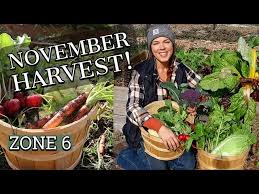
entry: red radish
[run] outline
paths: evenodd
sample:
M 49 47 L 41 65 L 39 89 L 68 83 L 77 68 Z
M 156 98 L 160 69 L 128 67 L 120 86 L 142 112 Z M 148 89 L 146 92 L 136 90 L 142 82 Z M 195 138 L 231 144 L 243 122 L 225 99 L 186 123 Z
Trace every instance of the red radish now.
M 4 117 L 2 116 L 5 115 L 5 110 L 4 106 L 0 105 L 0 118 Z
M 21 107 L 20 102 L 18 99 L 10 99 L 12 100 L 8 100 L 4 103 L 4 107 L 6 111 L 8 116 L 14 116 L 19 113 Z
M 191 137 L 189 135 L 181 134 L 178 136 L 178 139 L 181 141 L 186 141 Z
M 27 107 L 26 106 L 26 97 L 24 93 L 22 92 L 18 92 L 14 94 L 14 98 L 19 100 L 21 104 L 21 108 Z
M 29 107 L 40 107 L 42 104 L 42 97 L 39 95 L 30 95 L 32 96 L 27 96 L 26 101 L 26 106 Z
M 18 98 L 16 99 L 21 98 L 25 97 L 25 94 L 23 92 L 18 92 L 14 93 L 14 98 Z
M 185 135 L 181 134 L 179 136 L 178 134 L 178 138 L 180 141 L 184 141 L 185 137 Z

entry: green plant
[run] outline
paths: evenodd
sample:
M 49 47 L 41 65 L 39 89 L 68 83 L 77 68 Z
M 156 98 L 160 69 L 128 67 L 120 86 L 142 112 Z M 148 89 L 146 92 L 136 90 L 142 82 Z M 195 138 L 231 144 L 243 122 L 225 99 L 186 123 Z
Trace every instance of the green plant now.
M 197 49 L 189 50 L 187 51 L 183 49 L 180 49 L 176 51 L 176 57 L 183 63 L 188 66 L 195 71 L 196 71 L 203 66 L 206 60 L 207 56 L 204 49 L 199 48 Z

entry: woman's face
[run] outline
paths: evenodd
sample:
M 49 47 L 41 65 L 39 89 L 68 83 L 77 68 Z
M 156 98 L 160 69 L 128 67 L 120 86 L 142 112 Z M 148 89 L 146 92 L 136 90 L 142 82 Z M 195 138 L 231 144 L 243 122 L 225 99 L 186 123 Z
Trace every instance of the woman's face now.
M 168 62 L 173 53 L 173 45 L 169 38 L 163 37 L 159 37 L 155 39 L 154 39 L 151 44 L 151 50 L 154 56 L 159 62 L 164 63 Z

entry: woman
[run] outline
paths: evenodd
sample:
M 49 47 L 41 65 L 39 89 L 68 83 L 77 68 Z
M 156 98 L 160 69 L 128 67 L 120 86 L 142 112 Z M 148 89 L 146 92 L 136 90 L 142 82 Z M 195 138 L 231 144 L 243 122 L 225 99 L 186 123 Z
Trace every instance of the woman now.
M 155 130 L 163 141 L 166 147 L 170 150 L 175 150 L 179 146 L 179 142 L 175 134 L 161 122 L 157 119 L 153 118 L 143 107 L 154 101 L 161 100 L 168 98 L 168 92 L 160 87 L 160 83 L 170 81 L 174 83 L 177 88 L 182 83 L 187 83 L 191 88 L 195 87 L 200 79 L 200 76 L 183 64 L 176 61 L 175 56 L 175 40 L 174 35 L 168 25 L 152 25 L 148 30 L 147 38 L 149 53 L 148 59 L 136 66 L 132 73 L 131 80 L 129 84 L 129 90 L 127 106 L 127 116 L 126 123 L 122 129 L 129 147 L 120 153 L 117 159 L 117 164 L 122 168 L 126 170 L 142 170 L 153 169 L 157 170 L 168 169 L 195 169 L 195 158 L 193 152 L 185 152 L 180 158 L 170 161 L 165 161 L 159 160 L 150 156 L 144 152 L 143 142 L 139 127 L 141 126 Z

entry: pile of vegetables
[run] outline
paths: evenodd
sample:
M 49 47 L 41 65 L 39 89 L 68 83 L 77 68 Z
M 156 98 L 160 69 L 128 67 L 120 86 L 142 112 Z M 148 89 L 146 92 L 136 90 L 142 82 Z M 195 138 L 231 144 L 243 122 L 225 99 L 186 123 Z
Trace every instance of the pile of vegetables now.
M 249 151 L 251 145 L 256 143 L 256 135 L 252 132 L 252 128 L 256 114 L 256 104 L 255 100 L 258 99 L 259 80 L 258 74 L 255 70 L 259 70 L 257 66 L 258 60 L 258 51 L 254 48 L 259 45 L 259 37 L 253 37 L 249 39 L 247 44 L 244 38 L 240 37 L 238 41 L 238 47 L 237 51 L 231 51 L 226 49 L 215 51 L 210 54 L 201 49 L 186 51 L 178 51 L 176 54 L 179 60 L 198 72 L 203 77 L 196 89 L 189 89 L 181 85 L 177 90 L 172 83 L 168 82 L 161 84 L 162 87 L 167 89 L 172 100 L 177 102 L 181 107 L 179 112 L 174 111 L 170 106 L 171 103 L 166 101 L 166 107 L 161 108 L 158 113 L 153 116 L 159 119 L 177 135 L 179 140 L 184 140 L 187 152 L 193 144 L 196 147 L 218 156 L 236 156 Z M 190 114 L 187 110 L 193 108 L 197 114 Z
M 0 66 L 1 64 L 0 75 L 1 79 L 0 86 L 0 119 L 16 127 L 34 129 L 50 129 L 61 125 L 65 125 L 79 120 L 90 112 L 91 109 L 99 102 L 106 102 L 111 105 L 113 102 L 113 83 L 111 82 L 101 80 L 94 85 L 90 82 L 68 88 L 70 86 L 66 86 L 66 89 L 61 90 L 56 87 L 54 88 L 44 88 L 39 86 L 34 90 L 14 92 L 14 85 L 10 77 L 10 66 L 8 58 L 8 53 L 12 52 L 16 53 L 23 49 L 28 49 L 31 42 L 31 39 L 27 35 L 19 36 L 14 41 L 10 35 L 4 33 L 0 35 Z M 31 74 L 34 71 L 34 67 L 26 67 L 22 69 L 17 68 L 16 71 L 26 71 Z M 39 70 L 45 68 L 44 63 L 37 67 Z
M 78 88 L 74 89 L 66 89 L 59 91 L 49 92 L 45 94 L 32 94 L 27 96 L 22 92 L 15 93 L 13 99 L 9 100 L 4 100 L 2 105 L 0 105 L 1 114 L 1 118 L 5 121 L 10 123 L 15 126 L 24 128 L 37 129 L 41 128 L 48 129 L 67 124 L 74 122 L 80 119 L 89 113 L 91 109 L 95 106 L 97 102 L 106 102 L 112 105 L 113 101 L 113 84 L 106 82 L 101 82 L 94 85 L 88 85 L 80 86 L 81 88 L 85 88 L 85 92 L 80 92 Z M 62 93 L 68 95 L 64 98 L 62 98 Z M 60 95 L 57 99 L 57 94 L 58 92 Z
M 185 121 L 187 117 L 187 113 L 184 108 L 180 107 L 180 109 L 178 112 L 175 110 L 173 108 L 170 100 L 165 100 L 165 104 L 166 106 L 159 109 L 158 112 L 158 113 L 152 115 L 153 117 L 158 119 L 161 121 L 163 121 L 166 126 L 174 131 L 176 135 L 181 137 L 181 139 L 187 135 L 192 131 L 191 127 Z
M 170 128 L 175 134 L 181 142 L 185 146 L 186 150 L 190 148 L 192 141 L 187 141 L 190 137 L 193 132 L 194 127 L 195 127 L 194 123 L 196 115 L 197 108 L 202 106 L 205 108 L 209 102 L 209 97 L 208 99 L 205 92 L 200 92 L 198 88 L 196 89 L 191 89 L 187 87 L 187 84 L 183 84 L 177 89 L 172 82 L 168 81 L 169 82 L 161 83 L 161 87 L 166 89 L 169 91 L 169 95 L 172 100 L 178 103 L 179 107 L 179 110 L 175 110 L 172 106 L 171 100 L 165 100 L 165 106 L 158 109 L 157 113 L 152 115 L 153 117 L 158 119 L 164 123 L 166 127 Z M 152 130 L 147 131 L 152 135 L 159 137 L 157 133 Z
M 219 156 L 236 156 L 249 151 L 251 145 L 256 143 L 256 137 L 254 133 L 252 133 L 252 126 L 254 122 L 256 114 L 256 102 L 250 95 L 258 88 L 253 84 L 257 82 L 256 72 L 257 66 L 257 57 L 256 50 L 250 47 L 242 37 L 240 37 L 238 43 L 238 48 L 237 52 L 233 52 L 228 61 L 221 58 L 222 54 L 217 56 L 220 63 L 215 64 L 216 68 L 214 68 L 212 73 L 204 77 L 200 82 L 200 87 L 209 93 L 212 98 L 209 115 L 207 122 L 197 121 L 194 133 L 192 134 L 188 141 L 192 142 L 194 139 L 197 143 L 198 148 Z M 216 53 L 221 53 L 224 51 L 219 51 Z

